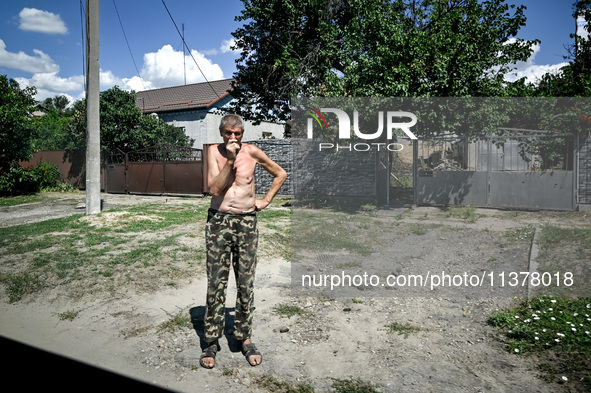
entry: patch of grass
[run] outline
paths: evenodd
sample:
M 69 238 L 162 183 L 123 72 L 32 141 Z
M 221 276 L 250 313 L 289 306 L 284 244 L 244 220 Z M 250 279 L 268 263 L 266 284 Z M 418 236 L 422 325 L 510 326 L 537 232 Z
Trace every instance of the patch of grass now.
M 416 235 L 423 235 L 427 232 L 426 231 L 425 227 L 417 224 L 411 228 L 411 232 Z
M 274 307 L 273 306 L 273 310 L 278 316 L 290 318 L 294 316 L 304 316 L 309 315 L 309 312 L 300 307 L 296 305 L 280 304 Z
M 38 274 L 34 274 L 27 272 L 19 272 L 21 273 L 7 274 L 1 278 L 0 282 L 6 286 L 6 292 L 9 298 L 9 302 L 12 303 L 19 301 L 26 295 L 41 291 L 44 287 L 44 282 Z
M 64 320 L 71 321 L 72 321 L 78 316 L 79 312 L 80 311 L 69 310 L 71 311 L 68 311 L 58 314 L 58 317 L 60 321 L 66 321 Z
M 257 377 L 253 381 L 257 386 L 270 392 L 285 393 L 314 393 L 315 390 L 313 386 L 306 384 L 297 384 L 295 385 L 285 381 L 282 381 L 274 377 Z
M 205 252 L 202 239 L 209 201 L 205 198 L 171 203 L 154 203 L 123 206 L 94 215 L 77 214 L 67 217 L 0 229 L 0 289 L 6 293 L 12 302 L 20 301 L 25 295 L 38 294 L 47 288 L 64 287 L 64 297 L 72 290 L 73 296 L 104 291 L 118 291 L 121 285 L 128 285 L 139 291 L 153 291 L 165 285 L 173 286 L 178 285 L 179 280 L 193 275 L 204 266 Z M 291 244 L 291 235 L 290 231 L 291 211 L 289 207 L 277 207 L 275 203 L 262 212 L 261 253 L 290 260 Z
M 15 206 L 23 204 L 40 202 L 46 199 L 37 194 L 33 195 L 25 195 L 9 197 L 0 197 L 0 206 Z
M 567 242 L 577 243 L 581 248 L 587 251 L 591 250 L 591 229 L 585 228 L 586 229 L 574 228 L 564 228 L 551 225 L 544 225 L 538 238 L 538 242 L 542 249 L 553 249 Z
M 272 222 L 277 221 L 283 219 L 287 220 L 291 219 L 291 209 L 282 208 L 280 209 L 275 209 L 267 208 L 257 213 L 257 217 L 259 221 L 266 222 Z
M 403 335 L 405 339 L 412 333 L 416 332 L 420 330 L 419 328 L 411 325 L 407 322 L 406 324 L 401 324 L 397 322 L 394 322 L 387 325 L 385 325 L 386 331 L 389 333 L 396 333 L 399 335 Z
M 371 383 L 363 381 L 359 378 L 354 380 L 352 379 L 340 380 L 342 379 L 335 379 L 332 385 L 336 392 L 341 393 L 378 393 L 378 391 Z
M 526 225 L 528 226 L 517 227 L 504 232 L 504 236 L 508 241 L 512 243 L 517 242 L 530 242 L 533 238 L 535 232 L 535 228 L 530 225 Z
M 373 203 L 368 203 L 370 204 L 365 204 L 360 207 L 360 209 L 361 213 L 371 215 L 369 216 L 373 216 L 377 215 L 377 205 Z
M 162 323 L 158 327 L 158 331 L 168 330 L 169 331 L 173 331 L 179 329 L 189 329 L 193 327 L 193 324 L 190 317 L 189 313 L 179 310 L 176 314 L 171 314 L 165 311 L 169 318 L 168 320 Z
M 567 228 L 544 224 L 538 232 L 536 239 L 540 251 L 537 258 L 540 272 L 548 276 L 564 276 L 568 273 L 573 278 L 572 285 L 564 285 L 538 288 L 538 294 L 542 294 L 566 297 L 585 297 L 591 294 L 588 283 L 591 278 L 591 271 L 585 262 L 591 260 L 591 228 Z
M 290 229 L 280 231 L 278 230 L 270 234 L 261 234 L 262 241 L 259 243 L 262 243 L 261 251 L 273 257 L 279 257 L 287 261 L 291 261 L 291 233 Z
M 0 275 L 4 277 L 0 281 L 11 302 L 19 301 L 24 295 L 40 292 L 43 288 L 52 287 L 90 280 L 93 290 L 112 290 L 114 279 L 130 274 L 130 267 L 143 270 L 125 281 L 133 282 L 136 287 L 148 290 L 156 285 L 142 285 L 146 281 L 160 280 L 159 285 L 172 282 L 177 278 L 194 274 L 195 264 L 202 264 L 204 254 L 177 240 L 187 233 L 182 232 L 169 235 L 163 230 L 173 225 L 198 223 L 197 230 L 204 225 L 206 210 L 204 202 L 202 207 L 191 204 L 156 204 L 118 208 L 127 218 L 110 222 L 107 211 L 89 217 L 82 214 L 30 224 L 0 228 Z M 136 220 L 132 218 L 148 213 L 157 219 Z M 160 235 L 145 240 L 145 233 Z
M 222 375 L 225 376 L 234 376 L 236 374 L 236 370 L 232 368 L 226 367 L 225 366 L 222 370 Z
M 451 206 L 446 209 L 445 216 L 449 218 L 459 218 L 467 220 L 468 222 L 473 223 L 481 216 L 476 213 L 475 208 L 470 206 L 461 207 L 459 206 Z
M 523 301 L 520 306 L 490 315 L 488 323 L 497 328 L 502 335 L 501 340 L 506 346 L 507 350 L 515 354 L 534 354 L 540 357 L 540 369 L 544 374 L 544 379 L 564 382 L 563 376 L 575 386 L 571 386 L 575 390 L 583 386 L 591 387 L 591 376 L 588 366 L 591 361 L 591 298 L 578 299 L 543 297 Z

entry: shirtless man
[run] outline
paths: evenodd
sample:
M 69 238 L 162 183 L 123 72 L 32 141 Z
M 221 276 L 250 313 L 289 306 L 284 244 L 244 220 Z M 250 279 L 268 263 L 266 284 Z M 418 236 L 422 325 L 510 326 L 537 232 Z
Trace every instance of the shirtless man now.
M 283 184 L 287 176 L 285 171 L 256 146 L 241 143 L 244 131 L 241 117 L 234 115 L 227 115 L 222 118 L 220 125 L 220 134 L 223 139 L 223 144 L 213 145 L 208 150 L 208 171 L 207 175 L 209 190 L 212 196 L 206 227 L 207 265 L 208 286 L 205 325 L 205 339 L 207 347 L 201 356 L 200 363 L 204 368 L 213 368 L 215 364 L 215 357 L 219 348 L 218 340 L 223 335 L 227 285 L 231 264 L 236 278 L 237 292 L 234 327 L 234 337 L 242 342 L 242 350 L 249 363 L 254 366 L 261 363 L 262 357 L 251 340 L 252 330 L 253 288 L 258 240 L 257 220 L 256 213 L 269 205 Z M 257 163 L 275 178 L 265 197 L 256 200 L 254 174 Z

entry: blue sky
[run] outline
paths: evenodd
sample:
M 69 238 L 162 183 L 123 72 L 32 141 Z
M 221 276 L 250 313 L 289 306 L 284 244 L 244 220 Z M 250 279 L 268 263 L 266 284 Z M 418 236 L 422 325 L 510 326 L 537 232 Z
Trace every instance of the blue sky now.
M 125 89 L 142 90 L 177 85 L 204 81 L 231 78 L 235 70 L 235 59 L 239 56 L 229 49 L 232 33 L 240 26 L 234 19 L 242 9 L 241 0 L 201 1 L 189 0 L 163 0 L 179 28 L 184 24 L 185 38 L 194 58 L 186 52 L 184 62 L 182 41 L 161 0 L 100 0 L 100 47 L 101 89 L 107 89 L 115 85 Z M 63 93 L 72 99 L 84 98 L 84 48 L 82 36 L 81 4 L 84 9 L 87 0 L 11 0 L 0 4 L 0 73 L 15 79 L 23 86 L 37 86 L 39 100 Z M 575 32 L 575 21 L 572 15 L 572 0 L 508 0 L 508 3 L 527 5 L 526 15 L 529 21 L 517 37 L 528 39 L 540 39 L 541 43 L 530 60 L 519 65 L 514 78 L 525 76 L 534 79 L 544 72 L 554 70 L 563 65 L 567 54 L 565 47 L 574 43 L 569 35 Z M 199 63 L 200 71 L 195 65 L 193 58 Z

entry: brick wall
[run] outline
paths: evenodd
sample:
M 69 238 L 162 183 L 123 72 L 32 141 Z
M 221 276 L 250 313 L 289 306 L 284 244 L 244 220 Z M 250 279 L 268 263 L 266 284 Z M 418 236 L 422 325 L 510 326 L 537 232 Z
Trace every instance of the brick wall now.
M 301 197 L 329 196 L 351 198 L 376 198 L 376 183 L 375 152 L 350 151 L 344 148 L 338 151 L 318 151 L 318 141 L 297 139 L 270 140 L 247 141 L 262 149 L 268 156 L 284 168 L 288 174 L 287 180 L 278 194 L 285 195 L 294 195 Z M 256 174 L 256 193 L 265 194 L 274 178 L 257 165 Z

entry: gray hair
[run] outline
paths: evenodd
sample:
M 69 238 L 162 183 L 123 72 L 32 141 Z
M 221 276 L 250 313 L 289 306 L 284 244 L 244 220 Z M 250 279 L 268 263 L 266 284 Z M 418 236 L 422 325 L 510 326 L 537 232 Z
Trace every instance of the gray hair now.
M 231 127 L 239 126 L 244 132 L 243 119 L 238 115 L 232 114 L 228 114 L 223 116 L 220 122 L 219 130 L 222 131 L 224 130 L 226 125 L 228 125 Z

